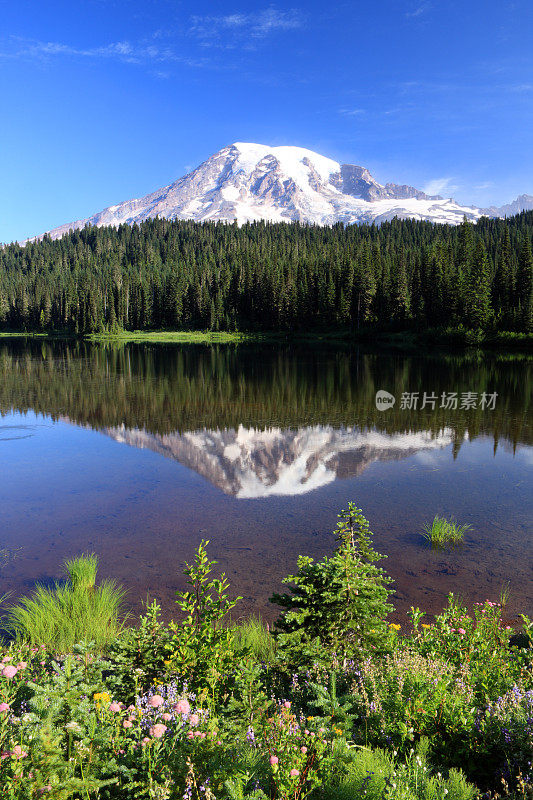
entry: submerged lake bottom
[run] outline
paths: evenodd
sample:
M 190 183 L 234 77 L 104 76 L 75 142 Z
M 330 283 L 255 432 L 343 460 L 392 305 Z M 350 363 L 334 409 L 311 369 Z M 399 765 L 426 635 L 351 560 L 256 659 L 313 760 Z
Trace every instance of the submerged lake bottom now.
M 82 552 L 95 552 L 100 558 L 99 576 L 114 578 L 128 589 L 127 604 L 137 614 L 146 600 L 157 598 L 167 619 L 173 614 L 175 590 L 184 588 L 183 563 L 191 560 L 201 539 L 209 540 L 208 553 L 227 574 L 233 594 L 243 595 L 234 617 L 257 614 L 272 622 L 279 613 L 268 598 L 283 587 L 282 578 L 295 571 L 298 554 L 321 558 L 334 552 L 336 515 L 352 500 L 369 519 L 376 549 L 388 557 L 380 564 L 394 577 L 393 618 L 403 620 L 411 604 L 433 614 L 440 612 L 450 591 L 469 604 L 498 599 L 503 586 L 510 583 L 509 620 L 521 612 L 533 615 L 533 511 L 532 360 L 526 356 L 486 355 L 413 355 L 274 346 L 92 345 L 84 343 L 3 340 L 0 346 L 0 595 L 10 591 L 12 599 L 30 592 L 37 581 L 50 584 L 62 577 L 61 562 Z M 436 514 L 470 525 L 463 545 L 451 550 L 432 550 L 421 534 Z M 376 393 L 385 391 L 395 399 L 384 411 L 376 405 Z

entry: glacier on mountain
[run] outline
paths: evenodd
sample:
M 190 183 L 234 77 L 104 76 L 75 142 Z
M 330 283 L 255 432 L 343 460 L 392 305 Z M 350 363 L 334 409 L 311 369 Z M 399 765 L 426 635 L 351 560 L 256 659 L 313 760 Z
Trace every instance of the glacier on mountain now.
M 451 199 L 428 195 L 410 186 L 391 183 L 380 185 L 364 167 L 340 163 L 305 148 L 290 146 L 271 147 L 259 144 L 237 142 L 220 150 L 182 178 L 144 197 L 113 205 L 85 219 L 66 224 L 49 231 L 51 238 L 58 238 L 69 231 L 83 228 L 86 224 L 100 226 L 138 223 L 158 216 L 173 220 L 218 221 L 243 223 L 263 220 L 275 222 L 298 222 L 317 225 L 374 223 L 379 224 L 397 217 L 424 220 L 440 223 L 459 224 L 465 216 L 475 223 L 482 215 L 504 216 L 511 210 L 526 210 L 533 207 L 533 197 L 523 194 L 513 203 L 499 208 L 482 209 L 471 206 L 463 206 Z

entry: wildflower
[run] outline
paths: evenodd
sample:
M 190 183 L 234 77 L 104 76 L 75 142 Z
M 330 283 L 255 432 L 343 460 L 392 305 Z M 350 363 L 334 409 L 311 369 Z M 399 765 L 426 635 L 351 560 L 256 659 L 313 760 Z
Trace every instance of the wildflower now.
M 93 698 L 95 701 L 98 709 L 103 705 L 111 702 L 111 696 L 106 692 L 98 692 L 93 695 Z
M 80 731 L 80 727 L 78 723 L 75 721 L 71 721 L 65 724 L 65 729 L 69 732 L 76 732 Z
M 149 729 L 150 735 L 155 738 L 159 739 L 163 736 L 167 729 L 166 725 L 159 723 L 157 723 Z
M 273 766 L 277 765 L 279 761 L 279 759 L 277 756 L 273 755 L 271 755 L 269 761 L 270 765 Z
M 431 625 L 426 623 L 422 623 L 422 627 L 426 629 L 430 628 L 431 626 Z
M 18 760 L 22 759 L 28 755 L 27 752 L 23 751 L 20 745 L 15 745 L 13 749 L 12 754 Z
M 293 768 L 290 772 L 290 777 L 291 777 L 295 778 L 299 776 L 299 770 Z
M 191 714 L 189 718 L 189 723 L 191 726 L 195 726 L 199 724 L 199 718 L 198 714 Z
M 0 713 L 4 713 L 10 710 L 10 705 L 4 702 L 3 702 L 1 703 L 0 704 Z
M 121 710 L 120 705 L 116 702 L 112 702 L 109 706 L 109 711 L 113 712 L 114 713 L 118 712 Z
M 122 724 L 124 728 L 131 728 L 133 724 L 131 720 L 129 719 L 125 719 Z
M 161 695 L 156 694 L 151 697 L 148 702 L 148 705 L 153 708 L 157 708 L 163 705 L 164 701 Z
M 286 709 L 290 709 L 291 707 L 291 701 L 284 701 L 283 705 Z
M 305 755 L 307 752 L 307 747 L 303 746 L 300 748 L 300 752 Z
M 457 632 L 462 635 L 465 635 L 466 632 L 465 629 L 461 628 L 459 628 Z
M 190 705 L 186 698 L 182 698 L 174 705 L 173 709 L 176 713 L 182 715 L 190 713 Z
M 17 672 L 17 668 L 13 665 L 8 665 L 3 668 L 3 669 L 1 674 L 5 677 L 10 679 L 11 678 L 15 676 Z
M 163 720 L 165 721 L 169 721 L 172 719 L 172 715 L 170 713 L 166 712 L 161 715 Z
M 144 737 L 142 740 L 141 744 L 144 745 L 146 745 L 150 743 L 150 739 L 148 737 Z
M 23 662 L 19 662 L 16 666 L 18 670 L 22 670 L 26 668 L 27 664 L 27 662 L 21 661 Z
M 389 627 L 393 630 L 395 631 L 399 631 L 401 629 L 401 625 L 400 624 L 390 623 Z

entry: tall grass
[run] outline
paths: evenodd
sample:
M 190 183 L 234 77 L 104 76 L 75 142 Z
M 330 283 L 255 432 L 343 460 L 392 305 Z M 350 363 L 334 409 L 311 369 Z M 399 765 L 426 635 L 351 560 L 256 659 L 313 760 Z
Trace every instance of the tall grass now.
M 467 524 L 459 525 L 453 520 L 447 520 L 443 517 L 436 515 L 432 523 L 425 526 L 423 536 L 430 542 L 432 547 L 442 549 L 448 545 L 453 547 L 464 542 L 464 533 L 472 527 Z
M 66 561 L 64 566 L 69 578 L 64 584 L 56 584 L 52 589 L 38 584 L 31 596 L 23 598 L 8 610 L 7 629 L 19 639 L 35 645 L 44 645 L 58 652 L 68 652 L 77 642 L 91 642 L 96 649 L 101 648 L 115 638 L 123 626 L 122 607 L 125 591 L 112 580 L 104 580 L 97 587 L 95 583 L 98 561 L 94 553 Z
M 257 661 L 263 662 L 267 663 L 273 659 L 275 654 L 275 642 L 273 636 L 260 618 L 253 616 L 235 625 L 233 629 L 235 634 L 236 643 L 237 649 L 250 650 Z

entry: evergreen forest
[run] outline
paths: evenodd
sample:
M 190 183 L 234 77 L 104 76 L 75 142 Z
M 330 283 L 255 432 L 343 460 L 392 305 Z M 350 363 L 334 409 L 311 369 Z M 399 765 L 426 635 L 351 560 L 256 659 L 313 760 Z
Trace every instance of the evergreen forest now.
M 0 330 L 57 331 L 76 333 L 157 329 L 230 331 L 389 330 L 465 327 L 474 330 L 532 332 L 533 322 L 533 211 L 505 219 L 482 218 L 475 226 L 466 220 L 458 227 L 397 218 L 381 225 L 345 226 L 341 223 L 329 227 L 259 222 L 244 225 L 153 219 L 132 226 L 86 227 L 54 241 L 48 236 L 24 246 L 14 243 L 0 248 Z

